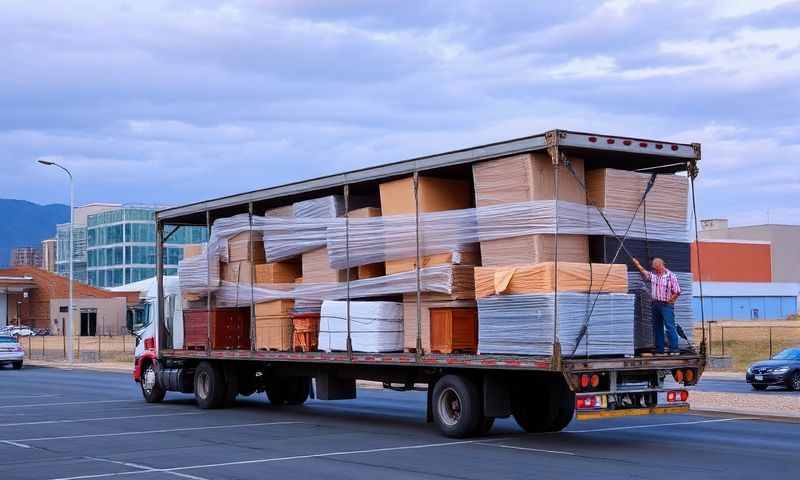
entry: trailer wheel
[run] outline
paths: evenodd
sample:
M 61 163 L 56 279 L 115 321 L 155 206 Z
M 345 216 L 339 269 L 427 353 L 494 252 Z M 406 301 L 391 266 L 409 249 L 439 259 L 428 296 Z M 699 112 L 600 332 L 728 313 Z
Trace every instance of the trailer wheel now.
M 272 405 L 301 405 L 308 399 L 310 392 L 310 377 L 291 377 L 273 382 L 266 388 L 267 397 Z
M 481 396 L 478 388 L 470 379 L 457 375 L 446 375 L 437 382 L 434 388 L 432 398 L 433 419 L 440 431 L 446 436 L 454 438 L 462 438 L 478 434 L 482 427 L 487 427 L 482 413 Z
M 147 403 L 160 403 L 165 398 L 166 392 L 158 382 L 154 364 L 152 361 L 147 362 L 144 370 L 141 375 L 140 384 L 143 397 Z
M 225 402 L 227 388 L 223 373 L 219 368 L 212 364 L 204 361 L 199 364 L 195 370 L 194 387 L 195 396 L 198 407 L 202 409 L 214 409 L 222 407 Z
M 553 389 L 553 394 L 557 403 L 557 412 L 551 424 L 547 429 L 548 432 L 557 432 L 562 430 L 567 427 L 574 417 L 575 409 L 575 393 L 567 386 L 565 382 L 561 382 L 561 389 Z
M 563 430 L 571 421 L 574 415 L 575 403 L 575 395 L 561 378 L 555 380 L 538 382 L 532 385 L 527 385 L 515 393 L 512 398 L 512 413 L 518 425 L 526 431 L 531 433 L 554 432 Z

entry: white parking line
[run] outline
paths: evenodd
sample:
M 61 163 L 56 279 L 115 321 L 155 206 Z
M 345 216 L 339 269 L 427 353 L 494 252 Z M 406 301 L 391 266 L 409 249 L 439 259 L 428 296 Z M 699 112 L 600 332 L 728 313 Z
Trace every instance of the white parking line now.
M 180 412 L 178 413 L 150 414 L 148 415 L 133 415 L 109 417 L 98 417 L 75 419 L 46 420 L 38 421 L 1 424 L 0 427 L 24 426 L 29 425 L 55 424 L 66 423 L 75 423 L 110 420 L 127 419 L 142 418 L 191 415 L 199 415 L 204 412 Z
M 155 470 L 154 467 L 151 467 L 144 465 L 134 463 L 94 457 L 84 457 L 96 461 L 111 463 L 135 468 L 142 470 L 137 473 L 147 473 Z M 176 472 L 165 472 L 165 473 L 180 477 L 185 478 L 192 480 L 207 480 L 205 478 L 187 474 Z
M 43 437 L 30 438 L 7 440 L 0 440 L 4 442 L 29 442 L 59 440 L 121 436 L 140 435 L 165 433 L 204 430 L 234 428 L 239 428 L 274 425 L 299 424 L 304 422 L 294 421 L 281 421 L 279 422 L 269 422 L 242 424 L 206 426 L 200 427 L 188 427 L 165 429 L 138 431 L 132 431 L 96 434 L 89 434 L 65 436 Z
M 56 397 L 63 396 L 58 394 L 47 394 L 25 395 L 8 395 L 0 394 L 0 398 L 4 399 L 10 399 L 33 398 Z
M 8 409 L 12 408 L 17 409 L 25 408 L 42 407 L 52 406 L 75 405 L 95 404 L 104 403 L 141 403 L 141 400 L 99 400 L 97 401 L 80 401 L 57 403 L 23 404 L 25 405 L 4 405 L 0 406 L 0 409 Z
M 759 420 L 758 418 L 752 417 L 738 417 L 736 418 L 730 418 L 716 419 L 693 421 L 652 424 L 628 426 L 612 427 L 593 429 L 561 431 L 557 433 L 583 433 L 602 432 L 654 428 L 658 427 L 690 425 L 709 423 L 715 423 L 746 420 Z
M 569 455 L 573 456 L 577 453 L 566 451 L 540 449 L 528 447 L 524 447 L 511 445 L 490 443 L 485 442 L 481 442 L 477 445 L 491 446 L 494 447 L 510 449 L 526 451 L 541 453 L 546 453 L 564 455 Z
M 147 473 L 154 472 L 172 473 L 195 469 L 212 468 L 241 465 L 256 464 L 317 458 L 387 452 L 431 448 L 480 443 L 480 440 L 467 440 L 460 441 L 413 445 L 359 450 L 343 451 L 291 456 L 218 463 L 154 469 L 147 471 Z M 100 478 L 145 473 L 144 471 L 122 472 L 97 474 L 55 478 L 49 480 L 77 480 L 93 478 Z
M 31 448 L 31 446 L 20 443 L 7 440 L 0 440 L 0 443 L 2 443 L 22 448 L 27 448 L 25 449 Z

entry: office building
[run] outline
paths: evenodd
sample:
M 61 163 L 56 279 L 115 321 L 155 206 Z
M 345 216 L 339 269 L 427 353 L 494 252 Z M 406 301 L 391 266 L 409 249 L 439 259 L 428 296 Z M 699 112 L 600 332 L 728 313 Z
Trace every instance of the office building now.
M 56 272 L 56 261 L 57 255 L 56 251 L 57 247 L 57 240 L 54 238 L 45 240 L 41 241 L 42 261 L 41 269 L 51 272 Z
M 12 267 L 32 267 L 41 268 L 42 264 L 42 253 L 40 247 L 27 246 L 23 247 L 16 247 L 12 249 L 10 263 Z
M 115 287 L 155 276 L 156 260 L 156 250 L 155 207 L 127 205 L 122 207 L 87 216 L 86 239 L 87 265 L 87 280 L 90 285 L 101 287 Z M 207 234 L 205 227 L 181 227 L 168 237 L 164 250 L 165 275 L 177 275 L 177 263 L 183 258 L 183 245 L 206 242 Z
M 87 283 L 87 262 L 86 223 L 89 215 L 100 213 L 112 209 L 119 208 L 120 204 L 102 203 L 93 203 L 74 208 L 73 243 L 73 275 L 75 280 L 82 283 Z M 69 277 L 69 223 L 56 225 L 56 273 L 65 277 Z

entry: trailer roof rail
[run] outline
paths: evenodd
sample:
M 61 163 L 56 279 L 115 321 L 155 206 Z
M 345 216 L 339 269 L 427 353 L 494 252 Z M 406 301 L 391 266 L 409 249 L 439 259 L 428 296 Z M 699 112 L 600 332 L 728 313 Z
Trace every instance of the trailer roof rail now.
M 585 155 L 606 155 L 610 154 L 633 159 L 649 159 L 641 165 L 651 170 L 677 171 L 686 170 L 680 160 L 697 162 L 700 155 L 699 145 L 628 137 L 596 134 L 563 130 L 552 130 L 541 134 L 420 157 L 286 184 L 164 209 L 156 212 L 156 221 L 177 224 L 194 224 L 181 218 L 203 212 L 287 196 L 340 187 L 344 185 L 371 181 L 384 178 L 411 174 L 416 171 L 426 171 L 527 152 L 541 151 L 547 148 L 546 136 L 557 135 L 559 148 Z

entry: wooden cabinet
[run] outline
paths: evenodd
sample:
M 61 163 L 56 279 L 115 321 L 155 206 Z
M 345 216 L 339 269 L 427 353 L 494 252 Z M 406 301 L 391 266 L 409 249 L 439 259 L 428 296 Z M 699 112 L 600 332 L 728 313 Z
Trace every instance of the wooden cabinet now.
M 191 309 L 183 311 L 184 321 L 184 344 L 187 349 L 205 350 L 210 336 L 212 350 L 250 350 L 250 315 L 249 308 L 219 308 L 210 310 Z
M 430 325 L 431 351 L 437 353 L 477 353 L 478 316 L 476 308 L 431 308 L 430 313 Z

